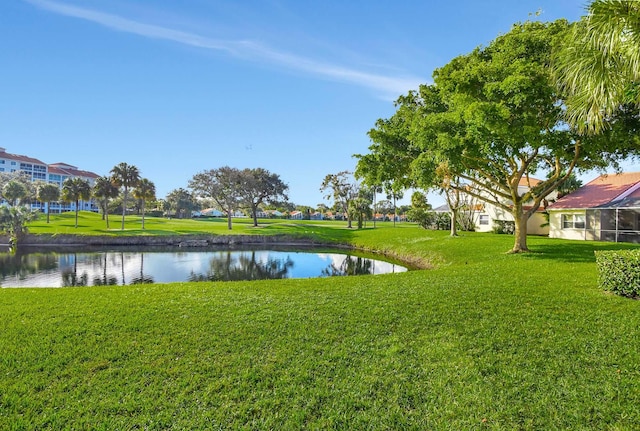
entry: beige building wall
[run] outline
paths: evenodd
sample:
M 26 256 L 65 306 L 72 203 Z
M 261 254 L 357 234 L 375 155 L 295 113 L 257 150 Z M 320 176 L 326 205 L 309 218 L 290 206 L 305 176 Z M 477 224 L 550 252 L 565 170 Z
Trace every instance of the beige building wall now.
M 574 214 L 582 215 L 586 218 L 586 210 L 582 209 L 583 210 L 553 210 L 549 211 L 550 217 L 550 224 L 549 235 L 551 238 L 555 238 L 579 240 L 585 240 L 585 228 L 563 228 L 562 221 L 562 215 L 576 215 Z

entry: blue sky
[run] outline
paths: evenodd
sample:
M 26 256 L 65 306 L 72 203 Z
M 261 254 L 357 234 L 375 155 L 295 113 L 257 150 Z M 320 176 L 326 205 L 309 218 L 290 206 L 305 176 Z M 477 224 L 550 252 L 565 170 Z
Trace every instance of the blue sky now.
M 280 175 L 290 188 L 290 201 L 313 206 L 324 201 L 319 188 L 325 174 L 355 169 L 354 153 L 366 153 L 370 144 L 367 134 L 377 119 L 394 114 L 393 100 L 422 83 L 430 82 L 433 70 L 508 31 L 512 23 L 530 19 L 533 12 L 542 11 L 538 19 L 545 21 L 566 18 L 573 22 L 584 13 L 584 0 L 557 0 L 347 1 L 267 0 L 261 1 L 175 0 L 8 0 L 0 3 L 0 145 L 12 153 L 32 156 L 47 163 L 64 162 L 105 176 L 113 166 L 123 161 L 138 166 L 143 177 L 155 182 L 159 198 L 186 184 L 195 173 L 227 165 L 242 168 L 262 167 Z

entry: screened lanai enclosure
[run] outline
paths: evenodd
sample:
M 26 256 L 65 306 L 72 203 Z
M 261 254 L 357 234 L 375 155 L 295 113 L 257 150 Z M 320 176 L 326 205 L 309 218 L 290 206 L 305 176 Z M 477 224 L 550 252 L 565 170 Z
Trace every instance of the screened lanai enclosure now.
M 587 209 L 585 219 L 585 239 L 616 242 L 621 242 L 640 243 L 640 198 L 628 198 L 599 208 Z

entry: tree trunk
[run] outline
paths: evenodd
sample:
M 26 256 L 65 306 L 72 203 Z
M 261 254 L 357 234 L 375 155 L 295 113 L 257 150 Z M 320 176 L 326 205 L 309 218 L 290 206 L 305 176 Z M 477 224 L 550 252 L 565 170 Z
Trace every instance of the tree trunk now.
M 257 207 L 252 207 L 252 213 L 253 217 L 254 227 L 256 227 L 258 226 L 257 217 Z
M 79 202 L 80 201 L 76 200 L 75 205 L 75 226 L 76 230 L 78 226 L 78 210 Z
M 47 224 L 51 223 L 50 222 L 50 203 L 46 203 L 47 219 Z
M 514 236 L 514 245 L 510 253 L 519 253 L 528 252 L 529 250 L 527 246 L 527 219 L 523 213 L 522 203 L 518 203 L 513 206 L 512 214 L 514 218 L 515 227 Z
M 457 214 L 458 210 L 451 207 L 450 208 L 451 217 L 450 226 L 450 236 L 454 237 L 458 237 L 457 230 Z
M 143 199 L 142 204 L 142 228 L 144 231 L 145 227 L 145 202 Z
M 124 228 L 126 209 L 127 204 L 128 192 L 126 188 L 125 188 L 123 197 L 123 201 L 122 205 L 123 205 L 122 211 L 122 215 L 121 230 L 124 230 Z
M 231 230 L 232 230 L 232 211 L 230 207 L 227 211 L 228 217 L 227 215 L 228 221 L 228 229 Z

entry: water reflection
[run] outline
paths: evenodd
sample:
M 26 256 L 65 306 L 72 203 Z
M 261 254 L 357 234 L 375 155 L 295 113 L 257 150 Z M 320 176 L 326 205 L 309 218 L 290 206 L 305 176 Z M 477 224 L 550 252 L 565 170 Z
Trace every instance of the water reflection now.
M 294 263 L 289 256 L 277 258 L 268 258 L 264 261 L 258 258 L 256 251 L 239 254 L 236 252 L 229 251 L 223 252 L 210 260 L 210 267 L 208 272 L 199 274 L 192 272 L 189 277 L 189 281 L 228 281 L 251 280 L 278 279 L 287 278 L 289 271 L 294 265 Z
M 348 256 L 337 264 L 333 262 L 326 268 L 322 270 L 322 275 L 325 276 L 360 275 L 365 275 L 374 273 L 372 270 L 373 260 L 360 257 Z
M 0 287 L 55 287 L 121 285 L 183 281 L 226 281 L 317 277 L 371 274 L 407 271 L 404 267 L 366 257 L 349 254 L 292 250 L 260 250 L 250 249 L 213 251 L 209 250 L 186 251 L 182 249 L 172 250 L 160 250 L 148 249 L 136 251 L 124 250 L 96 251 L 70 251 L 31 252 L 26 248 L 15 254 L 0 253 Z

